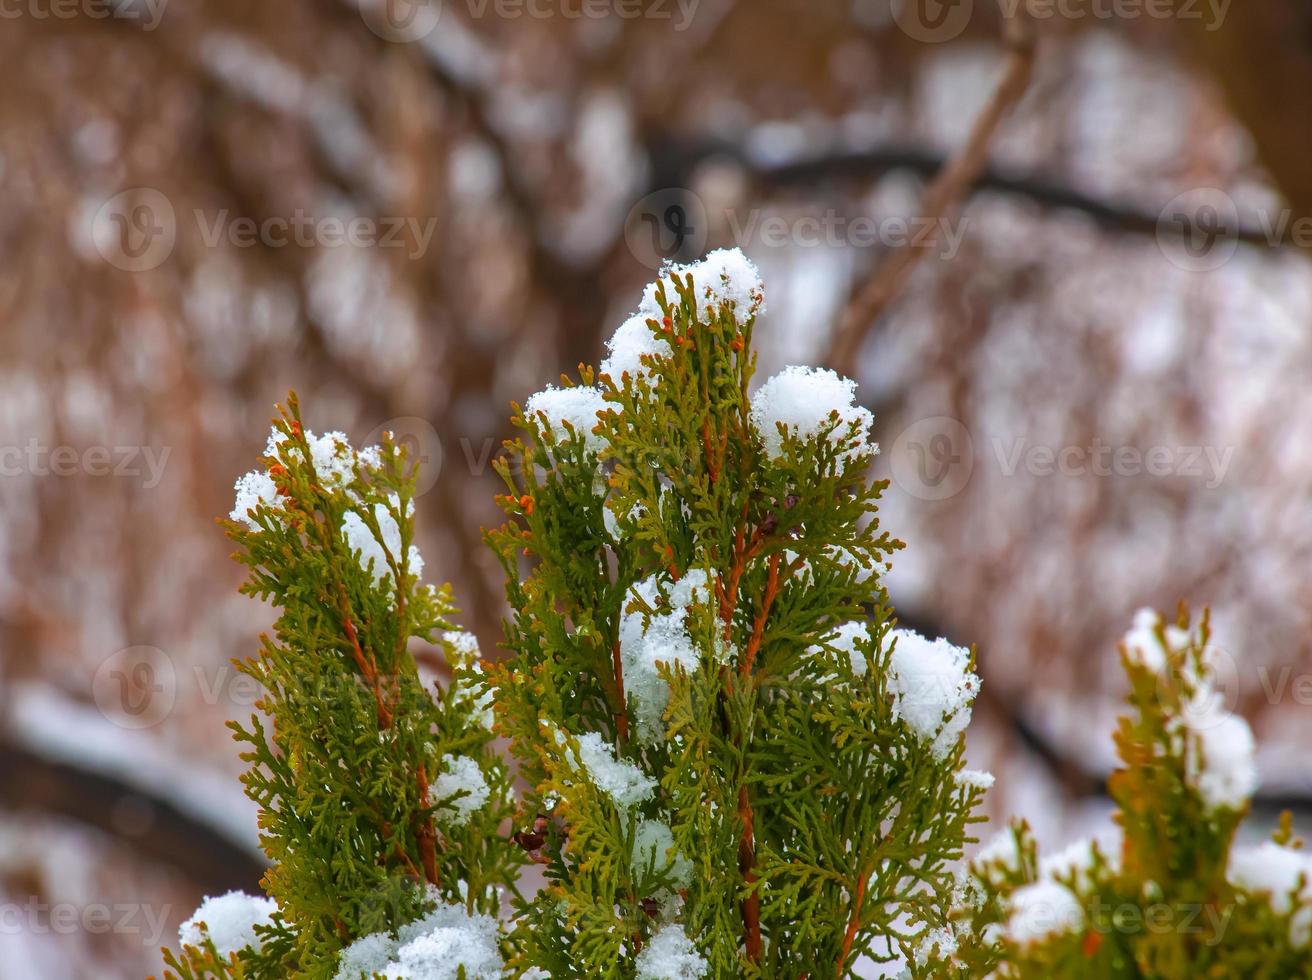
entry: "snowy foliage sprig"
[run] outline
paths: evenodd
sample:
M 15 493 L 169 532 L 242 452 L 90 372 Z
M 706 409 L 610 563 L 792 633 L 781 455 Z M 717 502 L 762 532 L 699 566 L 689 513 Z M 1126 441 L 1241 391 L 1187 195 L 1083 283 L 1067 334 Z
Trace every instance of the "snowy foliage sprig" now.
M 497 831 L 511 810 L 509 773 L 491 749 L 476 643 L 469 634 L 450 632 L 450 591 L 421 583 L 422 559 L 412 542 L 415 474 L 394 442 L 356 451 L 340 432 L 318 436 L 303 428 L 294 395 L 275 423 L 262 467 L 238 480 L 236 505 L 226 528 L 250 574 L 242 591 L 277 605 L 281 615 L 255 658 L 238 664 L 265 691 L 249 724 L 230 724 L 250 766 L 242 781 L 260 810 L 261 844 L 272 864 L 262 882 L 268 898 L 232 894 L 208 900 L 182 929 L 183 949 L 167 961 L 178 977 L 334 977 L 349 980 L 381 974 L 416 978 L 500 976 L 497 920 L 502 888 L 514 886 L 521 853 Z M 424 684 L 410 646 L 415 643 L 443 646 L 452 678 L 441 686 Z
M 1078 842 L 1042 860 L 1023 821 L 1002 832 L 971 861 L 960 882 L 955 926 L 923 958 L 935 977 L 1063 978 L 1216 977 L 1279 980 L 1312 976 L 1312 861 L 1292 835 L 1287 814 L 1272 840 L 1254 847 L 1236 844 L 1235 837 L 1256 786 L 1253 736 L 1243 719 L 1225 709 L 1217 678 L 1218 653 L 1211 643 L 1206 614 L 1192 630 L 1185 609 L 1169 624 L 1149 609 L 1140 612 L 1121 646 L 1121 661 L 1130 681 L 1129 712 L 1121 718 L 1115 737 L 1121 765 L 1108 784 L 1117 809 L 1115 836 Z
M 698 265 L 667 267 L 612 339 L 602 367 L 532 396 L 513 420 L 524 433 L 499 463 L 508 522 L 488 535 L 504 566 L 511 614 L 505 636 L 513 657 L 490 670 L 499 731 L 508 737 L 529 785 L 516 838 L 544 869 L 548 887 L 518 908 L 508 975 L 683 980 L 700 977 L 851 977 L 858 958 L 910 959 L 926 937 L 947 927 L 956 863 L 988 779 L 962 773 L 962 737 L 978 685 L 970 652 L 896 629 L 880 577 L 898 543 L 880 529 L 875 510 L 883 485 L 869 480 L 871 414 L 854 402 L 855 384 L 828 371 L 791 367 L 752 391 L 753 329 L 764 291 L 755 268 L 736 250 L 713 253 Z

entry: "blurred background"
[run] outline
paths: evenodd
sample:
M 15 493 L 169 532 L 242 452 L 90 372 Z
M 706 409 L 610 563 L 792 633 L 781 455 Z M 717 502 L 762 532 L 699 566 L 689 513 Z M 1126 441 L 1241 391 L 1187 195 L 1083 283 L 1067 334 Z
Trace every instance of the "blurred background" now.
M 204 894 L 257 886 L 262 861 L 225 719 L 247 716 L 256 695 L 228 663 L 252 653 L 272 611 L 234 592 L 241 576 L 214 518 L 231 510 L 233 482 L 262 452 L 274 402 L 296 388 L 311 426 L 365 442 L 390 427 L 426 459 L 419 536 L 433 579 L 453 581 L 465 625 L 496 649 L 502 582 L 480 538 L 498 482 L 489 465 L 507 431 L 508 406 L 600 352 L 661 261 L 737 244 L 762 268 L 769 309 L 756 328 L 763 374 L 789 363 L 831 364 L 855 376 L 877 421 L 886 524 L 904 543 L 888 585 L 904 621 L 977 647 L 985 687 L 969 734 L 972 763 L 997 773 L 989 816 L 1027 815 L 1049 847 L 1105 824 L 1112 724 L 1123 688 L 1114 647 L 1138 606 L 1210 605 L 1232 704 L 1250 720 L 1261 744 L 1258 825 L 1286 806 L 1312 831 L 1312 575 L 1312 266 L 1312 11 L 1289 0 L 922 0 L 2 0 L 0 37 L 0 978 L 143 977 Z

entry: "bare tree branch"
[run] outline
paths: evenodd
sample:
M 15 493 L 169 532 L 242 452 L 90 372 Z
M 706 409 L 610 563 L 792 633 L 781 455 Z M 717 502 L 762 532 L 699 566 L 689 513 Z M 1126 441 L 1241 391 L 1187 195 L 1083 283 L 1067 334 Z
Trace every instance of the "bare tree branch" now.
M 221 834 L 217 829 L 183 812 L 166 797 L 122 784 L 110 775 L 44 757 L 31 749 L 0 739 L 0 770 L 6 774 L 0 781 L 0 804 L 7 809 L 59 816 L 95 828 L 133 848 L 150 861 L 175 867 L 208 893 L 217 894 L 236 889 L 257 893 L 264 866 L 249 849 Z M 120 816 L 126 810 L 143 816 L 144 833 L 125 835 Z
M 858 288 L 845 310 L 832 338 L 825 362 L 841 373 L 851 374 L 856 354 L 867 332 L 900 290 L 917 262 L 928 252 L 943 222 L 955 214 L 986 165 L 988 148 L 1002 120 L 1024 95 L 1033 73 L 1036 39 L 1032 23 L 1023 15 L 1008 22 L 1006 38 L 1010 52 L 1002 77 L 994 94 L 977 119 L 961 151 L 935 178 L 926 191 L 923 201 L 923 231 L 875 267 L 866 282 Z

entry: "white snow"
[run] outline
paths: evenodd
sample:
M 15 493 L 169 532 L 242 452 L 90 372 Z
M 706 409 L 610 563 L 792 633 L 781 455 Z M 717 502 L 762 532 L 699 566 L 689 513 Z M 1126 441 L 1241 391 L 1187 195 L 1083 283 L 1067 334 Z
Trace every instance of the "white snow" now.
M 696 669 L 699 656 L 697 648 L 687 630 L 688 609 L 695 604 L 707 601 L 710 589 L 706 573 L 700 569 L 690 569 L 678 582 L 668 586 L 670 612 L 656 612 L 645 625 L 642 611 L 626 612 L 621 617 L 619 633 L 622 666 L 626 693 L 635 720 L 638 738 L 650 743 L 662 736 L 663 730 L 662 715 L 668 703 L 669 687 L 658 671 L 658 665 L 678 666 L 688 671 Z M 669 582 L 668 576 L 654 575 L 636 584 L 632 592 L 652 608 L 658 607 L 660 586 Z
M 274 509 L 280 506 L 276 487 L 271 477 L 261 469 L 245 473 L 235 483 L 235 504 L 230 516 L 233 521 L 245 523 L 254 531 L 259 531 L 260 527 L 249 512 L 261 505 Z
M 450 825 L 461 826 L 467 824 L 472 816 L 487 804 L 490 794 L 490 787 L 477 761 L 467 756 L 447 754 L 443 757 L 443 770 L 434 781 L 431 788 L 434 799 L 443 801 L 439 812 L 452 815 L 445 819 Z M 463 794 L 453 799 L 457 793 Z
M 1004 931 L 1006 938 L 1019 945 L 1026 946 L 1064 932 L 1074 931 L 1082 927 L 1084 919 L 1083 911 L 1075 895 L 1065 886 L 1049 881 L 1041 881 L 1018 888 L 1011 897 L 1012 911 Z
M 963 769 L 957 773 L 954 779 L 958 785 L 986 790 L 992 787 L 995 782 L 994 774 L 983 770 Z
M 932 743 L 933 752 L 940 759 L 945 758 L 969 723 L 972 703 L 979 689 L 979 678 L 969 671 L 970 652 L 943 639 L 929 640 L 909 630 L 895 629 L 888 633 L 886 640 L 894 643 L 889 666 L 889 686 L 894 695 L 894 712 L 921 738 Z
M 222 896 L 206 898 L 192 916 L 180 926 L 179 935 L 182 944 L 199 947 L 207 934 L 220 955 L 225 956 L 249 946 L 258 949 L 261 942 L 254 929 L 255 925 L 269 926 L 277 909 L 276 903 L 269 899 L 252 896 L 240 891 L 232 891 Z
M 354 450 L 344 433 L 334 431 L 317 436 L 312 432 L 306 431 L 306 439 L 311 451 L 311 460 L 320 483 L 326 488 L 339 488 L 348 485 L 354 478 L 357 465 L 367 468 L 377 467 L 381 461 L 381 447 L 369 447 L 358 452 Z
M 360 976 L 370 977 L 387 969 L 395 953 L 398 944 L 391 935 L 384 933 L 374 933 L 359 938 L 346 947 L 340 955 L 338 969 L 333 980 L 359 980 Z
M 670 345 L 654 331 L 648 323 L 649 315 L 639 312 L 622 323 L 607 342 L 609 354 L 600 364 L 598 373 L 608 375 L 617 386 L 622 382 L 622 376 L 626 373 L 635 378 L 649 374 L 648 368 L 642 364 L 642 358 L 647 355 L 662 357 L 670 355 Z
M 1122 642 L 1131 661 L 1142 665 L 1156 673 L 1161 673 L 1165 668 L 1166 662 L 1165 653 L 1154 631 L 1160 622 L 1157 612 L 1149 608 L 1142 608 L 1136 612 L 1131 629 L 1126 634 Z
M 1185 753 L 1186 780 L 1199 794 L 1208 808 L 1242 810 L 1256 789 L 1258 782 L 1255 761 L 1255 743 L 1250 727 L 1243 718 L 1223 710 L 1211 691 L 1204 691 L 1205 699 L 1197 703 L 1201 705 L 1186 713 L 1185 724 L 1187 735 Z
M 737 323 L 744 324 L 764 310 L 764 287 L 758 270 L 739 248 L 716 250 L 708 253 L 702 261 L 685 265 L 671 264 L 662 269 L 656 282 L 646 287 L 638 315 L 660 319 L 662 315 L 656 297 L 658 283 L 664 280 L 667 301 L 677 306 L 678 298 L 670 280 L 676 274 L 682 279 L 691 273 L 699 314 L 704 312 L 706 305 L 717 307 L 726 302 L 731 304 Z
M 479 662 L 481 655 L 481 649 L 477 638 L 473 633 L 465 631 L 446 631 L 443 638 L 448 646 L 452 657 L 459 666 L 467 666 Z
M 676 851 L 672 831 L 665 822 L 655 819 L 643 819 L 635 831 L 632 859 L 632 866 L 635 874 L 645 874 L 648 868 L 652 868 L 658 873 L 669 871 L 675 884 L 683 888 L 689 883 L 692 872 L 692 863 Z
M 972 871 L 987 879 L 991 878 L 991 868 L 1010 871 L 1019 871 L 1021 860 L 1015 833 L 1012 828 L 1008 827 L 998 832 L 985 843 L 970 860 L 969 864 Z
M 936 951 L 939 958 L 946 959 L 951 957 L 957 952 L 958 942 L 954 933 L 948 927 L 941 927 L 930 931 L 925 935 L 915 953 L 916 962 L 920 965 L 925 965 Z
M 497 980 L 502 976 L 503 964 L 496 942 L 496 923 L 489 917 L 476 917 L 486 920 L 486 925 L 457 925 L 438 928 L 402 946 L 398 952 L 396 963 L 388 968 L 384 975 L 390 980 Z
M 457 676 L 451 683 L 456 684 L 457 701 L 468 708 L 473 717 L 485 728 L 491 729 L 495 720 L 493 691 L 480 681 L 484 674 L 481 661 L 481 651 L 476 635 L 463 631 L 449 631 L 444 634 L 444 640 L 447 645 L 449 660 L 452 666 L 473 675 L 473 680 Z
M 343 951 L 334 980 L 356 980 L 379 973 L 390 980 L 457 980 L 463 967 L 465 980 L 500 980 L 504 966 L 498 947 L 498 923 L 491 916 L 469 913 L 460 905 L 440 903 L 434 911 L 398 930 L 396 938 L 384 933 L 375 933 L 357 940 Z
M 636 980 L 698 980 L 706 975 L 708 963 L 697 951 L 679 923 L 672 923 L 664 926 L 654 934 L 638 956 L 636 962 Z
M 545 417 L 547 428 L 558 442 L 570 439 L 565 422 L 581 437 L 587 450 L 594 453 L 605 446 L 605 440 L 593 431 L 597 423 L 597 415 L 608 407 L 600 390 L 591 386 L 578 386 L 563 388 L 551 386 L 530 396 L 525 405 L 524 414 L 526 418 Z
M 1086 837 L 1074 841 L 1055 853 L 1041 859 L 1039 867 L 1039 875 L 1046 880 L 1074 880 L 1079 883 L 1086 882 L 1093 863 L 1095 849 L 1104 862 L 1114 869 L 1119 866 L 1121 839 L 1119 827 L 1095 837 Z
M 357 466 L 368 469 L 375 468 L 381 463 L 381 448 L 375 446 L 356 451 L 343 432 L 335 431 L 319 435 L 307 430 L 305 436 L 310 452 L 310 460 L 321 485 L 327 489 L 342 489 L 354 480 Z M 245 523 L 253 530 L 260 530 L 248 512 L 260 503 L 276 509 L 280 504 L 274 480 L 263 470 L 255 470 L 242 475 L 235 484 L 236 500 L 230 516 L 232 520 Z M 274 427 L 267 439 L 264 456 L 285 461 L 290 441 L 284 433 Z
M 811 656 L 820 657 L 826 654 L 826 646 L 849 657 L 853 674 L 859 677 L 866 675 L 868 667 L 865 656 L 858 644 L 868 644 L 870 637 L 870 631 L 867 624 L 855 621 L 842 624 L 820 644 L 811 645 L 806 652 Z
M 1282 846 L 1270 841 L 1254 846 L 1237 846 L 1231 849 L 1226 879 L 1234 886 L 1252 894 L 1266 896 L 1275 912 L 1283 916 L 1293 911 L 1295 898 L 1312 904 L 1312 854 Z
M 578 756 L 593 783 L 621 809 L 626 810 L 652 797 L 657 783 L 631 763 L 617 759 L 613 747 L 597 732 L 588 732 L 578 736 Z
M 863 584 L 879 573 L 880 562 L 876 560 L 869 560 L 864 556 L 858 556 L 849 549 L 836 546 L 828 548 L 828 556 L 837 564 L 855 569 L 854 579 L 857 584 Z
M 1141 664 L 1157 674 L 1165 671 L 1167 664 L 1167 650 L 1177 652 L 1185 648 L 1190 642 L 1190 634 L 1173 624 L 1163 625 L 1160 615 L 1152 608 L 1141 608 L 1135 614 L 1132 627 L 1122 640 L 1131 661 Z M 1160 626 L 1167 647 L 1164 648 L 1156 633 Z
M 802 441 L 815 440 L 836 414 L 838 421 L 826 437 L 834 444 L 850 446 L 844 457 L 877 453 L 877 445 L 867 441 L 874 417 L 869 410 L 855 404 L 856 383 L 829 370 L 790 365 L 766 381 L 751 398 L 751 421 L 761 438 L 768 456 L 777 460 L 783 453 L 783 437 L 778 429 L 780 425 Z M 849 431 L 853 423 L 857 425 L 855 443 L 849 443 Z
M 402 543 L 400 528 L 386 505 L 380 503 L 375 505 L 374 512 L 382 538 L 381 543 L 375 536 L 359 514 L 354 511 L 346 511 L 342 523 L 342 533 L 353 553 L 357 553 L 360 567 L 368 570 L 372 561 L 372 573 L 375 583 L 380 584 L 391 581 L 391 570 L 387 560 L 388 551 L 399 562 Z M 416 546 L 411 545 L 408 551 L 408 573 L 417 577 L 422 575 L 424 561 Z M 399 499 L 393 494 L 391 501 L 393 507 L 399 506 Z M 408 501 L 408 513 L 413 513 L 413 501 Z

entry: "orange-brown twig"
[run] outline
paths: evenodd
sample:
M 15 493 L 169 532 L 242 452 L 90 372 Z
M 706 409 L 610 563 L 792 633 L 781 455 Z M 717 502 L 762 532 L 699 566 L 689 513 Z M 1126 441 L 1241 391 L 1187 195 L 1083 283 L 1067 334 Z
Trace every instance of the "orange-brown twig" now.
M 743 823 L 743 830 L 739 845 L 739 867 L 745 884 L 751 889 L 759 878 L 754 870 L 755 860 L 754 815 L 745 784 L 739 788 L 738 813 Z M 759 963 L 762 953 L 762 945 L 760 925 L 760 895 L 753 889 L 743 900 L 741 912 L 744 925 L 744 947 L 751 963 Z
M 349 616 L 343 618 L 343 628 L 352 647 L 352 653 L 358 668 L 373 692 L 376 702 L 380 726 L 385 730 L 390 728 L 392 723 L 392 714 L 384 699 L 376 665 L 371 658 L 367 657 L 361 646 L 353 623 Z
M 962 149 L 934 178 L 924 194 L 922 205 L 924 234 L 917 234 L 872 271 L 864 285 L 855 292 L 834 332 L 825 363 L 841 373 L 851 374 L 858 349 L 866 334 L 903 287 L 913 268 L 933 247 L 942 224 L 956 214 L 963 199 L 985 168 L 989 146 L 1002 120 L 1021 98 L 1029 85 L 1035 58 L 1035 38 L 1032 25 L 1023 12 L 1008 22 L 1006 38 L 1011 53 L 1001 79 L 993 95 L 976 120 Z
M 852 946 L 859 930 L 860 915 L 865 896 L 867 876 L 863 873 L 858 881 L 852 911 L 845 934 L 837 969 L 837 977 L 841 980 L 846 966 L 847 960 L 850 955 Z
M 629 730 L 627 715 L 627 707 L 621 654 L 619 642 L 615 641 L 612 645 L 612 662 L 618 702 L 615 718 L 617 732 L 621 741 L 627 741 Z
M 773 603 L 778 593 L 779 581 L 779 567 L 782 555 L 776 552 L 769 560 L 767 582 L 761 605 L 754 622 L 753 631 L 739 667 L 744 677 L 750 675 L 763 638 L 766 621 Z
M 425 812 L 420 819 L 420 824 L 415 831 L 426 880 L 431 884 L 438 885 L 440 881 L 436 861 L 436 835 L 431 822 L 431 816 Z M 420 763 L 416 775 L 420 796 L 421 809 L 426 811 L 429 805 L 429 786 L 425 765 Z

